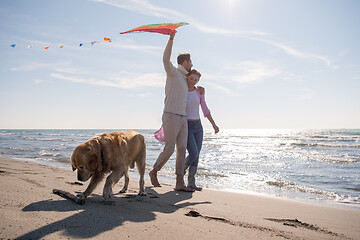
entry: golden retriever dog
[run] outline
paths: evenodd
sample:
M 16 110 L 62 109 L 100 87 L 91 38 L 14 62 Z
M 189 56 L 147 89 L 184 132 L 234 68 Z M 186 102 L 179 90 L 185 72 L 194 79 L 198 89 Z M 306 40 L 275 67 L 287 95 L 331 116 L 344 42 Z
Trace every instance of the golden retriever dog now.
M 140 188 L 139 195 L 144 196 L 146 195 L 144 184 L 146 149 L 144 138 L 141 134 L 135 131 L 123 131 L 121 132 L 106 133 L 92 138 L 86 142 L 77 146 L 72 155 L 71 160 L 73 171 L 77 170 L 77 177 L 79 181 L 86 181 L 91 178 L 90 184 L 84 192 L 78 195 L 80 198 L 85 199 L 91 194 L 100 181 L 104 178 L 106 174 L 110 174 L 106 179 L 103 191 L 103 196 L 106 201 L 113 196 L 112 188 L 120 179 L 125 174 L 125 182 L 124 186 L 120 192 L 123 193 L 127 191 L 129 180 L 129 167 L 134 168 L 135 163 L 136 163 L 140 178 L 139 184 Z

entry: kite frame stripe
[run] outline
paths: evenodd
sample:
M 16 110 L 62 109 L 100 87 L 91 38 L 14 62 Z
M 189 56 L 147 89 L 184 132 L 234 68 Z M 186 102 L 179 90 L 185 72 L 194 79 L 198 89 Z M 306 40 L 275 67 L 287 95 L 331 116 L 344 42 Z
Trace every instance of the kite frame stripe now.
M 158 32 L 166 34 L 168 34 L 172 31 L 179 27 L 184 25 L 188 25 L 190 23 L 184 22 L 181 22 L 177 23 L 167 23 L 155 24 L 151 24 L 140 26 L 130 30 L 123 32 L 119 33 L 122 34 L 124 34 L 134 32 L 146 31 L 147 32 Z

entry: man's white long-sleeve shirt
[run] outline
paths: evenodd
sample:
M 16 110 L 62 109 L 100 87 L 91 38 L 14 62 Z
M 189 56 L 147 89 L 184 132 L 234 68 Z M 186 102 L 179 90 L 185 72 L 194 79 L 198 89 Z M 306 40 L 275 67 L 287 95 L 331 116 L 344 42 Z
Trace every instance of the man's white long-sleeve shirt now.
M 166 79 L 165 92 L 165 101 L 164 112 L 172 113 L 180 115 L 186 116 L 186 107 L 187 101 L 188 87 L 187 82 L 185 76 L 188 72 L 182 65 L 178 65 L 178 68 L 174 67 L 170 60 L 171 53 L 172 49 L 173 41 L 169 40 L 164 52 L 163 58 L 163 62 L 167 77 Z

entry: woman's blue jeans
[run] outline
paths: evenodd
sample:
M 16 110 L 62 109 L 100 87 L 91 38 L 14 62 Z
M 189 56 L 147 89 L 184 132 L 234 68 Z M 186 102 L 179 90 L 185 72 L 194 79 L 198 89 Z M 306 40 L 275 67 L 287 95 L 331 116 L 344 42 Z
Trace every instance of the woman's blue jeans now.
M 189 167 L 193 166 L 196 167 L 198 166 L 200 151 L 202 147 L 203 137 L 203 128 L 201 123 L 201 119 L 196 121 L 188 121 L 188 137 L 187 146 L 188 154 L 189 154 L 186 158 L 185 164 Z

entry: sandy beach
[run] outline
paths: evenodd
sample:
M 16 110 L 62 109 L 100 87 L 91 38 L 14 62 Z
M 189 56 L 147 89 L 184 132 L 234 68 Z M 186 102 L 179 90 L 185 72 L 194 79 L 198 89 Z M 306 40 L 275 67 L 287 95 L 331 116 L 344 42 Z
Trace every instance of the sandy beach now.
M 52 193 L 52 189 L 61 189 L 75 194 L 84 191 L 87 186 L 88 182 L 79 185 L 75 173 L 70 170 L 62 169 L 30 162 L 18 161 L 0 157 L 0 172 L 1 186 L 0 201 L 1 205 L 0 234 L 0 239 L 80 239 L 84 238 L 105 239 L 117 239 L 121 238 L 134 239 L 360 239 L 360 210 L 340 207 L 326 206 L 300 202 L 292 200 L 255 195 L 244 194 L 205 189 L 201 192 L 187 193 L 174 191 L 172 185 L 164 185 L 160 188 L 153 188 L 147 180 L 146 185 L 147 196 L 143 197 L 137 195 L 138 185 L 136 179 L 132 179 L 128 193 L 122 194 L 116 193 L 121 189 L 122 179 L 114 188 L 114 196 L 111 203 L 104 203 L 102 196 L 103 181 L 82 206 L 70 200 Z

